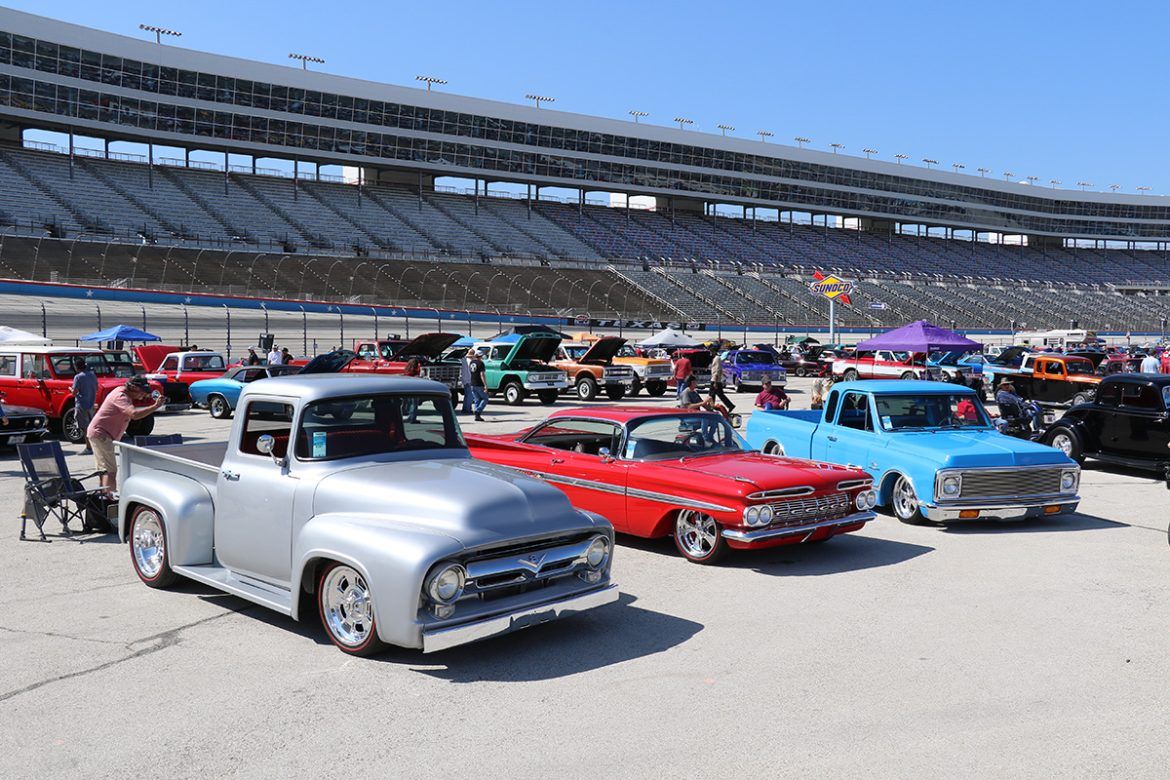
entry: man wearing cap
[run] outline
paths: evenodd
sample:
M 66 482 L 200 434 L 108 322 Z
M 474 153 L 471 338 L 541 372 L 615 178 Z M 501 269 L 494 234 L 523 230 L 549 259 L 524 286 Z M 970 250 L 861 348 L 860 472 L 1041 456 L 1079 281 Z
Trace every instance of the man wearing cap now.
M 1003 381 L 998 386 L 995 400 L 1001 410 L 1001 414 L 1005 417 L 1015 417 L 1027 423 L 1030 428 L 1036 428 L 1038 416 L 1035 406 L 1026 402 L 1016 394 L 1014 386 L 1010 381 Z
M 108 493 L 116 489 L 117 467 L 113 443 L 121 439 L 131 421 L 145 418 L 163 406 L 167 400 L 161 394 L 152 405 L 137 406 L 151 397 L 151 387 L 144 376 L 134 376 L 127 380 L 123 386 L 115 389 L 105 398 L 88 427 L 87 436 L 94 455 L 97 469 L 104 472 L 101 478 L 101 485 Z
M 762 382 L 762 388 L 755 401 L 755 407 L 764 410 L 786 410 L 789 408 L 790 400 L 784 391 L 779 388 L 774 388 L 770 379 L 766 377 Z

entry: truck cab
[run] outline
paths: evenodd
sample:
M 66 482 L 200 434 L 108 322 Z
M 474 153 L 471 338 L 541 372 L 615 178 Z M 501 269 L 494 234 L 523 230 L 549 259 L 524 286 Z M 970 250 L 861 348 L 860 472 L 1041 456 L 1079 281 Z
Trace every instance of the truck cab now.
M 168 401 L 168 409 L 177 408 L 189 408 L 191 404 L 189 387 L 193 382 L 221 377 L 227 370 L 225 358 L 218 352 L 202 350 L 196 351 L 171 351 L 158 358 L 158 353 L 149 347 L 139 347 L 137 351 L 146 369 L 148 378 L 161 384 Z
M 843 381 L 881 379 L 928 379 L 929 370 L 926 361 L 926 355 L 907 351 L 882 349 L 870 351 L 859 351 L 848 357 L 837 357 L 832 364 L 833 376 Z
M 635 374 L 629 395 L 636 396 L 644 387 L 650 396 L 657 397 L 664 395 L 667 388 L 667 384 L 672 374 L 671 364 L 669 360 L 641 355 L 632 345 L 625 344 L 618 351 L 613 361 L 616 365 L 626 365 L 631 367 Z
M 985 369 L 985 381 L 994 387 L 989 388 L 993 392 L 1001 381 L 1010 381 L 1020 396 L 1046 406 L 1066 406 L 1084 403 L 1092 399 L 1102 379 L 1092 361 L 1086 357 L 1041 353 L 1028 353 L 1023 356 L 1018 371 L 1005 371 Z
M 410 340 L 399 339 L 360 341 L 355 342 L 357 357 L 348 363 L 341 371 L 348 373 L 369 373 L 391 375 L 401 375 L 405 373 L 408 362 L 413 359 L 418 361 L 421 377 L 440 382 L 456 393 L 461 386 L 459 360 L 446 360 L 442 357 L 445 351 L 462 337 L 456 333 L 437 333 L 426 333 Z

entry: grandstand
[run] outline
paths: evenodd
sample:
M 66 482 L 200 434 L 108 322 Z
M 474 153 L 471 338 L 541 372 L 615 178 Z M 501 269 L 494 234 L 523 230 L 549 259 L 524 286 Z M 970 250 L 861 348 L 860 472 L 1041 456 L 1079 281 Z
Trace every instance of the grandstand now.
M 166 47 L 0 8 L 0 274 L 8 278 L 506 311 L 797 327 L 824 324 L 827 305 L 806 290 L 813 271 L 832 271 L 858 281 L 853 304 L 838 309 L 843 324 L 882 327 L 921 317 L 966 328 L 1067 327 L 1071 321 L 1100 330 L 1158 330 L 1170 307 L 1170 208 L 1159 198 L 1052 190 L 786 147 L 413 90 Z M 595 205 L 586 192 L 644 194 L 655 198 L 653 209 Z M 260 159 L 296 160 L 293 175 L 256 165 Z M 60 145 L 26 139 L 29 130 L 60 132 Z M 356 171 L 348 181 L 320 174 L 330 164 Z M 223 163 L 191 159 L 191 150 L 222 151 Z M 109 141 L 132 142 L 137 152 L 110 152 Z M 541 188 L 574 189 L 576 198 L 552 197 Z M 183 150 L 182 157 L 156 157 L 155 146 Z M 528 196 L 516 198 L 502 183 L 526 185 Z M 251 166 L 232 165 L 228 154 L 251 156 Z

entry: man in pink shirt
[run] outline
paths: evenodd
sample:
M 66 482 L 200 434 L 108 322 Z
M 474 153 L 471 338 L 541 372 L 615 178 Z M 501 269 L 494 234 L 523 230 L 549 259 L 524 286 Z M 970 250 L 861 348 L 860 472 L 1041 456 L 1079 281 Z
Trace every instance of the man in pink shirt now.
M 135 405 L 149 399 L 152 392 L 146 377 L 136 376 L 128 379 L 124 385 L 112 391 L 104 400 L 88 426 L 87 436 L 94 455 L 97 469 L 105 472 L 101 478 L 101 486 L 111 493 L 116 488 L 117 466 L 113 443 L 121 439 L 131 421 L 147 417 L 165 404 L 165 398 L 160 396 L 153 404 L 141 406 Z

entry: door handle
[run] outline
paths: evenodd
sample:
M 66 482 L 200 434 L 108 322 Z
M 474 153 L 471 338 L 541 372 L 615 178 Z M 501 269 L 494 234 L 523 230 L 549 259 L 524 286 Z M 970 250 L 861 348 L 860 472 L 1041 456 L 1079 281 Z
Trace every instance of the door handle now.
M 221 474 L 225 480 L 232 481 L 238 481 L 240 477 L 239 473 L 228 470 L 221 470 Z
M 837 436 L 829 435 L 826 437 L 828 441 L 834 442 L 838 441 L 838 440 Z
M 564 459 L 562 458 L 558 458 L 554 457 L 550 459 L 552 464 L 557 464 L 564 463 Z

